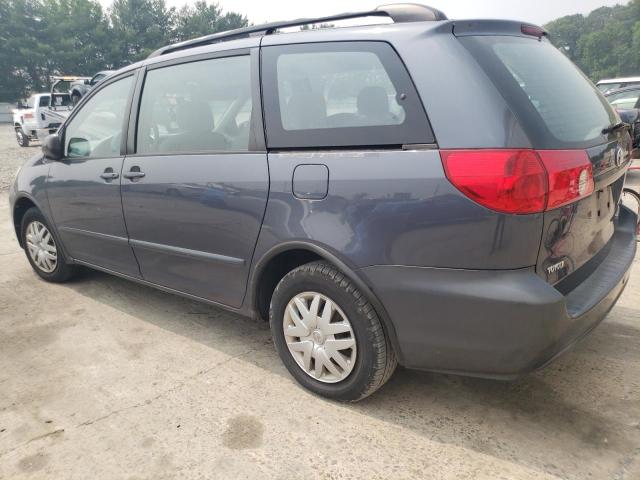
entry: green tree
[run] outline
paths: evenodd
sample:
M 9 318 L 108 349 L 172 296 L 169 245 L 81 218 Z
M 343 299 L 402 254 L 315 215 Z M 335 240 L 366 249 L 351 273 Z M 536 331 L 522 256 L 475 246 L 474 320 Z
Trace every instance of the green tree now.
M 578 45 L 578 41 L 583 33 L 585 19 L 583 15 L 576 15 L 566 16 L 547 24 L 546 29 L 553 33 L 553 41 L 555 45 L 566 53 L 568 57 L 575 61 L 579 58 Z
M 573 15 L 560 18 L 545 26 L 550 33 L 552 42 L 563 51 L 594 81 L 607 77 L 616 77 L 630 75 L 640 75 L 640 0 L 634 0 L 625 5 L 617 5 L 613 7 L 602 7 L 595 10 L 588 15 Z
M 175 29 L 174 38 L 179 41 L 243 27 L 248 24 L 247 18 L 237 13 L 224 13 L 217 3 L 208 4 L 203 0 L 198 0 L 192 5 L 186 5 L 181 8 L 176 15 Z
M 40 33 L 41 21 L 38 13 L 39 3 L 35 0 L 10 0 L 0 2 L 0 43 L 2 47 L 0 51 L 0 101 L 13 101 L 25 95 L 32 85 L 41 86 L 46 75 L 45 69 L 41 66 L 46 60 L 43 54 L 39 54 L 41 43 Z
M 117 68 L 142 59 L 154 50 L 172 41 L 175 17 L 175 8 L 167 8 L 164 0 L 115 0 L 109 11 L 109 18 L 111 25 L 111 41 L 108 48 L 108 67 Z
M 92 0 L 45 0 L 40 7 L 40 15 L 42 19 L 40 33 L 41 43 L 37 52 L 47 59 L 41 62 L 48 73 L 83 74 L 103 69 L 106 62 L 104 45 L 109 43 L 111 35 L 109 24 L 99 3 Z

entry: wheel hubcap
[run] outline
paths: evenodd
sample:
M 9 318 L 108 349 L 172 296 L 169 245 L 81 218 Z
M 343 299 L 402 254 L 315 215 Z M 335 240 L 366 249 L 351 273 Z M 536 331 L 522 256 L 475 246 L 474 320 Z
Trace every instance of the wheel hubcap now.
M 326 296 L 316 292 L 303 292 L 292 298 L 286 307 L 283 319 L 283 327 L 285 339 L 289 351 L 296 362 L 305 373 L 316 380 L 327 383 L 334 383 L 344 380 L 350 374 L 354 367 L 357 353 L 355 335 L 348 319 L 336 303 Z
M 36 266 L 45 273 L 50 273 L 54 271 L 57 265 L 57 249 L 53 237 L 45 225 L 35 220 L 28 225 L 26 233 L 26 244 L 30 257 Z

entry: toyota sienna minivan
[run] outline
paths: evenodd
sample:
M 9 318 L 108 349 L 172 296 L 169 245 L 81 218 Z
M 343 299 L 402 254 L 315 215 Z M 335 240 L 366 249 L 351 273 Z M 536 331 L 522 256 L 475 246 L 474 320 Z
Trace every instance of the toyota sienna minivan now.
M 330 398 L 355 402 L 383 386 L 399 363 L 408 368 L 509 380 L 543 366 L 587 334 L 606 316 L 627 284 L 636 246 L 636 215 L 619 203 L 630 158 L 630 134 L 599 91 L 549 40 L 539 26 L 499 20 L 449 21 L 443 13 L 425 6 L 398 3 L 367 12 L 263 25 L 215 34 L 161 48 L 142 61 L 117 71 L 89 92 L 56 134 L 45 140 L 42 153 L 24 164 L 10 192 L 14 229 L 32 267 L 45 281 L 63 282 L 83 265 L 243 314 L 269 320 L 276 349 L 289 372 L 306 388 Z M 386 15 L 394 23 L 285 32 L 304 24 Z

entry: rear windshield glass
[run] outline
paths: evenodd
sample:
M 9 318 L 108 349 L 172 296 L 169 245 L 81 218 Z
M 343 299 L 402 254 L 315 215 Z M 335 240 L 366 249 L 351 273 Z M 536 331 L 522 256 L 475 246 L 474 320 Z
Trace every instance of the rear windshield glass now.
M 606 101 L 593 85 L 567 57 L 548 42 L 520 37 L 498 36 L 466 37 L 461 40 L 471 51 L 514 110 L 534 143 L 540 148 L 587 147 L 606 141 L 601 130 L 617 122 L 615 114 Z

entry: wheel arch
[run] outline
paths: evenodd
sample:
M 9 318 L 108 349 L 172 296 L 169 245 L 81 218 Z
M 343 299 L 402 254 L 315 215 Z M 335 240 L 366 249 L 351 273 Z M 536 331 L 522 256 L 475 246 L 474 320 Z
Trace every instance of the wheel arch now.
M 43 216 L 48 224 L 48 228 L 54 236 L 59 251 L 65 256 L 68 263 L 73 263 L 74 261 L 60 238 L 59 232 L 57 226 L 53 220 L 51 212 L 46 209 L 29 194 L 23 191 L 18 191 L 12 205 L 12 217 L 15 231 L 20 247 L 24 249 L 24 247 L 21 236 L 21 226 L 24 215 L 30 208 L 35 207 Z M 46 198 L 40 199 L 46 203 Z
M 323 260 L 332 264 L 351 280 L 355 285 L 367 298 L 374 308 L 382 323 L 385 332 L 388 336 L 398 358 L 400 364 L 404 363 L 394 326 L 386 310 L 383 305 L 369 286 L 357 272 L 356 268 L 350 266 L 335 253 L 323 246 L 308 242 L 300 241 L 291 241 L 276 246 L 267 251 L 256 264 L 251 275 L 249 292 L 250 296 L 249 303 L 252 309 L 261 319 L 268 321 L 268 313 L 271 297 L 278 282 L 290 271 L 299 266 L 312 261 Z
M 32 198 L 26 195 L 20 195 L 15 201 L 13 207 L 12 216 L 14 227 L 15 233 L 21 248 L 24 248 L 21 232 L 21 226 L 24 215 L 29 209 L 34 207 L 43 212 L 40 208 Z

